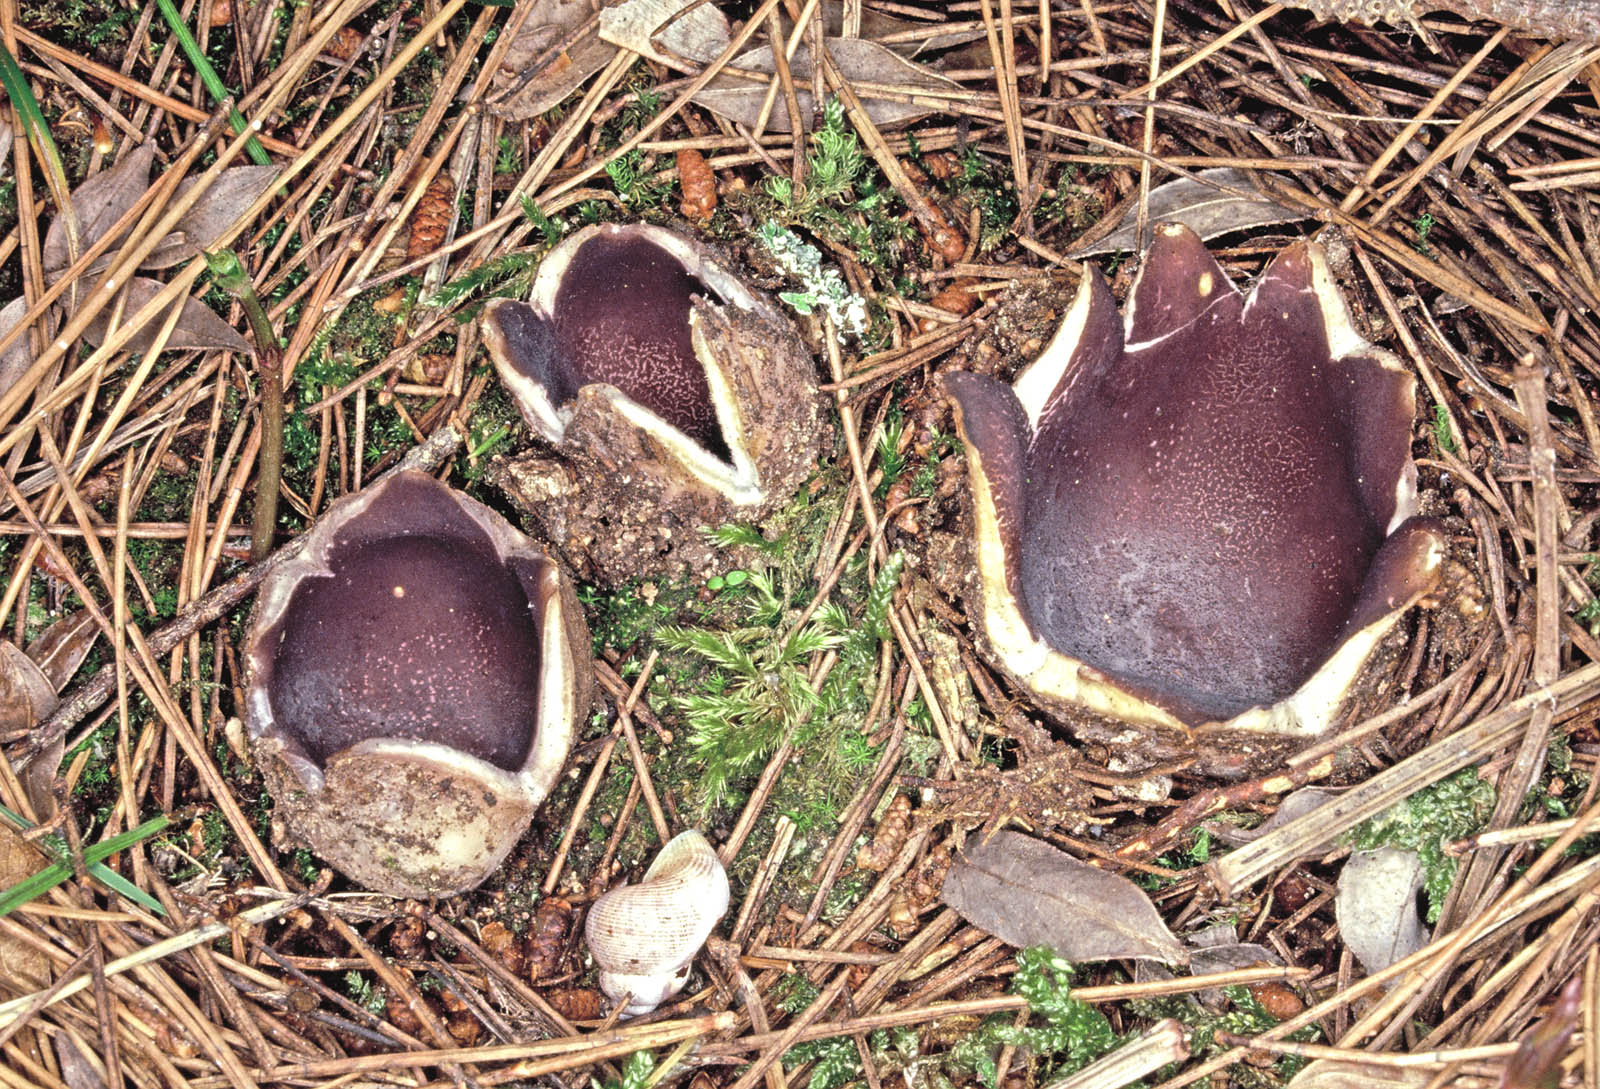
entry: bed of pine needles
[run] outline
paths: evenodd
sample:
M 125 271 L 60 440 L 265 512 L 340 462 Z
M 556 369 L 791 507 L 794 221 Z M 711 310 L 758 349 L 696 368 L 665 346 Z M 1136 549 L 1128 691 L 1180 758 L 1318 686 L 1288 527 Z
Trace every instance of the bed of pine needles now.
M 273 561 L 248 556 L 260 440 L 259 382 L 249 359 L 221 351 L 129 352 L 73 342 L 0 398 L 6 635 L 20 648 L 47 634 L 89 653 L 54 678 L 61 701 L 43 721 L 6 718 L 0 804 L 43 822 L 23 835 L 21 875 L 61 857 L 68 879 L 0 918 L 0 1086 L 1038 1085 L 1092 1057 L 1086 1037 L 1138 1038 L 1177 1018 L 1191 1054 L 1144 1075 L 1143 1085 L 1284 1085 L 1309 1060 L 1362 1061 L 1320 1085 L 1556 1086 L 1600 1083 L 1600 47 L 1526 39 L 1445 16 L 1416 29 L 1318 24 L 1308 13 L 1183 0 L 873 6 L 977 31 L 961 93 L 853 86 L 825 66 L 823 96 L 840 102 L 829 139 L 851 140 L 859 158 L 816 218 L 785 204 L 804 238 L 871 304 L 867 340 L 818 356 L 842 438 L 815 480 L 811 576 L 783 586 L 775 628 L 810 605 L 877 612 L 882 641 L 859 673 L 869 702 L 849 720 L 860 743 L 839 795 L 808 806 L 804 735 L 784 716 L 765 750 L 730 771 L 726 797 L 693 796 L 693 730 L 675 686 L 695 684 L 691 639 L 669 648 L 618 619 L 645 596 L 647 621 L 714 626 L 718 602 L 753 600 L 748 571 L 713 586 L 584 593 L 596 631 L 603 714 L 585 727 L 567 780 L 502 874 L 480 891 L 432 904 L 397 902 L 352 887 L 305 852 L 275 852 L 268 802 L 240 741 L 239 641 L 252 590 Z M 1373 977 L 1342 946 L 1332 907 L 1342 831 L 1292 825 L 1232 849 L 1217 831 L 1273 812 L 1285 792 L 1322 775 L 1316 752 L 1280 776 L 1224 785 L 1167 772 L 1163 791 L 1104 770 L 1042 725 L 974 651 L 959 604 L 944 600 L 917 569 L 922 540 L 955 505 L 959 452 L 928 382 L 966 342 L 982 337 L 1011 283 L 1052 271 L 1070 283 L 1070 254 L 1122 225 L 1145 227 L 1153 187 L 1210 168 L 1238 168 L 1281 205 L 1305 214 L 1212 242 L 1243 282 L 1290 238 L 1336 228 L 1349 261 L 1339 269 L 1359 327 L 1402 357 L 1421 379 L 1415 444 L 1426 498 L 1454 533 L 1479 623 L 1442 607 L 1408 621 L 1413 634 L 1391 702 L 1362 710 L 1336 780 L 1374 813 L 1417 798 L 1449 805 L 1463 768 L 1493 787 L 1491 802 L 1431 845 L 1459 864 L 1424 952 Z M 554 111 L 509 123 L 488 108 L 492 79 L 525 9 L 459 0 L 201 1 L 181 10 L 253 125 L 235 136 L 152 6 L 53 2 L 0 6 L 0 35 L 19 61 L 75 184 L 147 136 L 159 148 L 156 173 L 244 161 L 251 133 L 283 171 L 232 239 L 283 340 L 291 407 L 278 548 L 333 502 L 403 460 L 481 489 L 485 464 L 530 440 L 499 390 L 471 318 L 556 232 L 587 219 L 653 218 L 703 232 L 748 255 L 762 216 L 774 214 L 772 178 L 810 193 L 853 148 L 725 123 L 689 100 L 727 61 L 673 70 L 625 52 Z M 1142 882 L 1177 934 L 1224 920 L 1280 961 L 1207 981 L 1137 975 L 1128 961 L 1083 966 L 1068 976 L 970 926 L 938 900 L 943 867 L 969 836 L 1010 824 Z M 634 877 L 661 835 L 703 822 L 732 864 L 734 903 L 686 992 L 652 1016 L 618 1025 L 595 990 L 579 937 L 584 904 Z M 0 295 L 37 299 L 46 289 L 40 237 L 55 210 L 33 152 L 20 134 L 11 148 Z M 198 261 L 173 269 L 166 299 L 200 294 L 239 330 L 247 327 Z M 40 752 L 61 754 L 41 815 L 12 769 Z M 866 93 L 919 103 L 928 115 L 880 130 L 857 108 Z M 796 666 L 820 690 L 839 656 L 821 647 Z M 779 1 L 733 10 L 735 34 L 754 18 L 758 44 Z M 877 578 L 891 551 L 910 558 L 898 580 Z M 775 110 L 794 100 L 781 68 Z

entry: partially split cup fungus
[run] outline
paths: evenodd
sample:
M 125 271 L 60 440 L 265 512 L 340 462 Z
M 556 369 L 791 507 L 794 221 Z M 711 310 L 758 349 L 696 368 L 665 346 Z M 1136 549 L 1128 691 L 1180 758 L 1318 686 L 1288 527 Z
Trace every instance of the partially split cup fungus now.
M 248 639 L 248 725 L 253 747 L 275 803 L 274 828 L 280 846 L 303 844 L 362 885 L 401 897 L 443 896 L 473 888 L 496 869 L 515 845 L 560 774 L 577 723 L 586 715 L 592 679 L 588 634 L 573 591 L 552 560 L 494 512 L 420 472 L 403 472 L 334 505 L 310 533 L 303 549 L 263 583 Z
M 538 454 L 508 462 L 496 480 L 545 536 L 586 576 L 611 585 L 642 574 L 705 574 L 714 568 L 717 553 L 700 529 L 731 521 L 757 522 L 791 499 L 819 455 L 826 430 L 812 358 L 786 316 L 701 243 L 666 228 L 637 224 L 587 227 L 560 243 L 543 260 L 528 303 L 497 299 L 485 311 L 483 335 L 501 377 L 530 427 L 553 447 L 554 457 Z
M 1084 738 L 1106 743 L 1124 768 L 1189 757 L 1200 772 L 1241 775 L 1327 731 L 1386 633 L 1436 583 L 1446 547 L 1441 526 L 1419 516 L 1410 442 L 1416 383 L 1397 358 L 1358 336 L 1317 244 L 1299 243 L 1279 254 L 1246 298 L 1187 227 L 1163 226 L 1147 256 L 1122 320 L 1103 277 L 1089 268 L 1053 342 L 1008 385 L 961 371 L 944 376 L 967 453 L 977 575 L 967 608 L 992 660 L 1046 712 Z

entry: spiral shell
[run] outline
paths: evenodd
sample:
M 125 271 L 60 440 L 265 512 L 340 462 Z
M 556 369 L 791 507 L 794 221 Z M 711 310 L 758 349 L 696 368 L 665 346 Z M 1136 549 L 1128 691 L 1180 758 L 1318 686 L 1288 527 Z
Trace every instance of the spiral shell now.
M 709 842 L 699 831 L 689 830 L 668 841 L 638 884 L 618 887 L 599 898 L 589 910 L 585 931 L 586 941 L 599 969 L 599 985 L 613 1001 L 632 996 L 624 1013 L 631 1016 L 650 1011 L 685 985 L 691 962 L 729 906 L 729 887 L 725 870 Z

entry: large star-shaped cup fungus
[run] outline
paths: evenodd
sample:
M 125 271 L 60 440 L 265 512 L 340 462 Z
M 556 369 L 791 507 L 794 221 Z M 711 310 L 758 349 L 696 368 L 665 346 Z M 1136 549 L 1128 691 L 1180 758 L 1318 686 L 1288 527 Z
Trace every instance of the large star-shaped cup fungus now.
M 553 561 L 497 514 L 421 472 L 402 472 L 335 504 L 311 532 L 301 552 L 268 577 L 260 592 L 247 643 L 249 732 L 275 806 L 275 837 L 282 845 L 304 844 L 355 880 L 375 890 L 411 897 L 448 895 L 477 885 L 505 860 L 555 781 L 569 751 L 575 724 L 586 715 L 592 678 L 588 634 L 574 592 Z
M 613 584 L 641 574 L 704 573 L 718 560 L 699 528 L 734 520 L 756 522 L 790 499 L 815 462 L 826 432 L 812 358 L 786 316 L 701 243 L 666 228 L 639 224 L 587 227 L 557 245 L 542 262 L 528 304 L 500 299 L 486 309 L 482 332 L 499 373 L 531 428 L 554 448 L 554 457 L 538 454 L 506 463 L 496 480 L 531 520 L 586 576 Z
M 957 371 L 944 376 L 968 458 L 977 576 L 968 609 L 992 659 L 1046 711 L 1083 737 L 1106 743 L 1123 767 L 1192 756 L 1198 771 L 1239 775 L 1327 730 L 1386 632 L 1435 582 L 1446 549 L 1442 529 L 1416 512 L 1415 468 L 1409 454 L 1415 382 L 1398 359 L 1358 336 L 1317 244 L 1297 243 L 1278 255 L 1246 298 L 1187 227 L 1163 226 L 1146 257 L 1123 321 L 1103 277 L 1089 268 L 1053 342 L 1007 386 L 991 378 Z

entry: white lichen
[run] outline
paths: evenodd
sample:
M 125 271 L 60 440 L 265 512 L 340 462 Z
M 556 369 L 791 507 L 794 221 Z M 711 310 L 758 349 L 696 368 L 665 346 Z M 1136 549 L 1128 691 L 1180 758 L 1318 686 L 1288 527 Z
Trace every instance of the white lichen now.
M 819 308 L 830 318 L 841 344 L 847 335 L 860 340 L 864 335 L 868 325 L 866 300 L 847 289 L 839 270 L 823 267 L 819 249 L 801 240 L 793 231 L 770 222 L 760 226 L 758 237 L 773 259 L 783 271 L 800 282 L 804 290 L 795 292 L 781 291 L 778 297 L 805 316 Z

